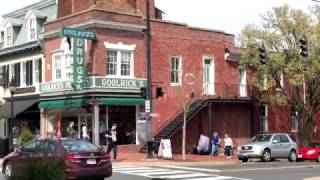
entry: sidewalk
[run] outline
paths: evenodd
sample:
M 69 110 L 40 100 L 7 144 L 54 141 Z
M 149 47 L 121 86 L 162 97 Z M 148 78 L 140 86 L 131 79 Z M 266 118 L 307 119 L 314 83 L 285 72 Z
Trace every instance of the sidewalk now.
M 190 165 L 194 165 L 196 164 L 201 165 L 199 164 L 207 165 L 209 164 L 216 165 L 233 164 L 238 162 L 238 158 L 234 156 L 230 159 L 225 158 L 227 157 L 221 156 L 218 157 L 206 155 L 201 155 L 187 154 L 186 156 L 186 160 L 184 161 L 183 162 L 181 154 L 173 154 L 173 159 L 164 159 L 156 155 L 151 159 L 146 159 L 147 155 L 142 153 L 124 152 L 119 152 L 118 154 L 118 158 L 116 161 L 112 161 L 114 165 L 123 165 L 136 164 L 138 163 L 139 165 L 144 164 L 148 165 L 149 164 L 156 165 L 171 164 L 169 165 L 182 164 L 187 166 Z M 113 155 L 113 153 L 111 153 L 111 158 Z

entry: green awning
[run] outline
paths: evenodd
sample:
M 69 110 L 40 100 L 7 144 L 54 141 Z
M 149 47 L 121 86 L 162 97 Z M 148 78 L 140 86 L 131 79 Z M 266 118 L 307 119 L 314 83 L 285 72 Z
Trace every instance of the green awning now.
M 102 102 L 102 104 L 107 105 L 144 105 L 145 103 L 145 102 L 144 98 L 101 98 Z
M 73 99 L 55 100 L 41 101 L 39 104 L 39 108 L 42 109 L 54 109 L 76 107 L 80 107 L 87 104 L 88 103 L 87 99 L 81 98 L 77 98 L 79 99 Z

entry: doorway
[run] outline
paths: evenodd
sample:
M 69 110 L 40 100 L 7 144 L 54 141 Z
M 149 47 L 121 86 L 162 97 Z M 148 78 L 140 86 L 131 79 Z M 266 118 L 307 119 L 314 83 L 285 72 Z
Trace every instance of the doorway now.
M 214 79 L 215 78 L 214 73 L 214 63 L 212 59 L 212 58 L 205 57 L 203 61 L 203 84 L 204 94 L 209 95 L 213 95 L 215 94 Z

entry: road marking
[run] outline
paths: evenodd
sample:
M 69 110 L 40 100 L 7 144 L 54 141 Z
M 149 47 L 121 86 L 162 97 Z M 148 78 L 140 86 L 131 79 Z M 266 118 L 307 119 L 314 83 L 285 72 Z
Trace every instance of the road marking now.
M 307 165 L 305 166 L 291 166 L 279 167 L 275 167 L 259 168 L 243 169 L 238 169 L 228 170 L 224 170 L 220 172 L 233 172 L 248 171 L 256 171 L 271 170 L 286 169 L 292 169 L 307 168 L 316 168 L 320 167 L 320 165 Z
M 177 166 L 173 166 L 167 165 L 169 166 L 160 166 L 163 167 L 168 168 L 179 169 L 188 170 L 192 170 L 206 172 L 221 172 L 221 170 L 213 169 L 196 168 L 187 167 Z
M 218 172 L 215 170 L 197 168 L 193 168 L 177 166 L 159 166 L 153 167 L 155 166 L 148 167 L 144 166 L 138 167 L 140 166 L 118 166 L 113 168 L 114 173 L 120 173 L 125 174 L 145 177 L 150 178 L 178 179 L 189 180 L 223 180 L 227 179 L 238 180 L 249 180 L 247 179 L 239 178 L 227 176 L 221 176 L 217 174 L 212 174 L 212 172 Z M 207 173 L 200 173 L 200 171 L 207 171 Z

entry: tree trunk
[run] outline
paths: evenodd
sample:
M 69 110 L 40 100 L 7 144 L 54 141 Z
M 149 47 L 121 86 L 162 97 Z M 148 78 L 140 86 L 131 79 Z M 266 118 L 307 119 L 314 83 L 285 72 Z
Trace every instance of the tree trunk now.
M 183 121 L 182 136 L 182 160 L 186 160 L 186 112 L 184 111 Z

